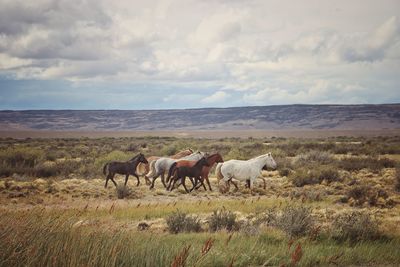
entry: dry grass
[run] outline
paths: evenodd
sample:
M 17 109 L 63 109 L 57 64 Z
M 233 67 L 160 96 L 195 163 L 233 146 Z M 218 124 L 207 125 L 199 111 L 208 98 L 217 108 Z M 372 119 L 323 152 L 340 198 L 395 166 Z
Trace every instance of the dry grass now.
M 397 137 L 386 138 L 384 147 L 380 138 L 341 138 L 325 140 L 305 140 L 277 138 L 259 139 L 187 139 L 146 137 L 134 138 L 22 140 L 2 139 L 0 145 L 3 166 L 12 167 L 14 160 L 19 171 L 5 175 L 0 181 L 0 242 L 7 245 L 0 252 L 0 266 L 78 265 L 83 266 L 127 265 L 132 266 L 223 266 L 296 265 L 300 266 L 400 264 L 400 256 L 397 249 L 400 244 L 400 204 L 396 183 L 400 183 L 398 172 L 394 167 L 400 158 L 392 154 L 389 162 L 382 153 L 393 152 L 389 147 L 397 147 L 400 141 Z M 116 159 L 123 160 L 140 151 L 148 155 L 188 148 L 220 152 L 227 157 L 250 157 L 270 151 L 277 157 L 278 171 L 263 172 L 267 187 L 264 191 L 262 183 L 257 183 L 252 193 L 241 184 L 239 192 L 218 193 L 215 176 L 210 176 L 214 192 L 200 190 L 188 195 L 179 191 L 168 192 L 157 182 L 155 190 L 149 190 L 143 179 L 140 186 L 136 188 L 136 179 L 130 179 L 126 188 L 122 186 L 125 177 L 117 175 L 116 180 L 120 186 L 117 192 L 113 185 L 104 189 L 104 178 L 99 168 L 104 162 Z M 366 226 L 377 225 L 378 236 L 364 233 Z M 362 208 L 369 211 L 372 217 L 354 215 Z M 4 151 L 15 151 L 23 155 L 16 157 L 17 153 L 7 158 Z M 30 162 L 29 150 L 40 151 Z M 336 155 L 342 147 L 347 147 L 347 155 Z M 290 241 L 290 237 L 296 237 L 298 241 Z M 370 218 L 380 219 L 377 224 Z M 349 219 L 342 214 L 352 214 Z

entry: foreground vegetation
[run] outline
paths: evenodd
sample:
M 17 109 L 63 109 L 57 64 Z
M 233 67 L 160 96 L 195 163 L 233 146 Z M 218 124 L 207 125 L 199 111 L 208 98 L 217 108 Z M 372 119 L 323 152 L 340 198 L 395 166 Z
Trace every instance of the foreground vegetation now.
M 143 137 L 139 138 L 63 139 L 0 139 L 0 241 L 3 245 L 0 251 L 0 266 L 169 266 L 347 266 L 384 265 L 395 266 L 400 264 L 400 188 L 400 137 L 301 139 L 272 138 L 268 139 L 188 139 Z M 135 186 L 135 179 L 130 180 L 127 188 L 105 188 L 101 168 L 106 161 L 128 159 L 140 152 L 146 155 L 170 155 L 188 147 L 208 152 L 219 151 L 226 160 L 233 158 L 246 159 L 271 151 L 278 164 L 278 170 L 263 173 L 267 188 L 259 181 L 252 192 L 242 185 L 237 192 L 232 190 L 225 194 L 220 193 L 214 175 L 211 180 L 214 191 L 197 191 L 187 194 L 181 189 L 168 193 L 159 182 L 154 190 L 149 190 L 147 185 Z M 116 181 L 122 183 L 121 177 Z

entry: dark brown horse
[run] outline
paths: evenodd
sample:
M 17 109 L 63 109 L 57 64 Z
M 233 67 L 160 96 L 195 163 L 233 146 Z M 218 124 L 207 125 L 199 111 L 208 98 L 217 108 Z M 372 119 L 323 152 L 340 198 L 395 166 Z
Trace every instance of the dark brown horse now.
M 208 162 L 207 162 L 206 158 L 203 157 L 192 166 L 186 166 L 176 167 L 173 172 L 173 176 L 170 180 L 168 185 L 167 190 L 172 191 L 177 181 L 180 180 L 184 187 L 186 192 L 188 193 L 194 189 L 196 184 L 192 182 L 193 186 L 191 190 L 189 191 L 186 186 L 185 183 L 185 178 L 188 177 L 194 177 L 195 181 L 199 180 L 204 166 L 209 166 Z
M 106 178 L 105 187 L 106 189 L 108 182 L 109 178 L 111 180 L 117 188 L 117 185 L 114 179 L 115 174 L 124 174 L 126 175 L 125 180 L 125 185 L 126 187 L 129 175 L 134 175 L 137 179 L 137 186 L 141 185 L 140 184 L 140 181 L 138 175 L 136 174 L 136 170 L 137 166 L 139 163 L 143 163 L 147 164 L 148 162 L 145 157 L 142 153 L 139 153 L 139 154 L 130 160 L 126 162 L 117 162 L 117 161 L 106 163 L 103 168 L 103 174 L 106 175 L 108 169 L 108 174 Z
M 210 166 L 204 166 L 202 170 L 199 188 L 201 185 L 206 190 L 207 190 L 204 184 L 205 179 L 207 183 L 210 191 L 212 191 L 212 189 L 209 180 L 209 173 L 214 164 L 217 163 L 223 162 L 223 158 L 222 157 L 218 152 L 207 157 L 206 159 L 209 165 Z M 172 175 L 175 169 L 175 168 L 183 166 L 193 166 L 196 162 L 197 161 L 193 161 L 181 160 L 182 161 L 177 161 L 175 165 L 174 163 L 170 168 L 167 180 L 168 181 Z M 198 181 L 195 181 L 194 186 L 197 186 Z M 193 182 L 191 178 L 192 184 Z

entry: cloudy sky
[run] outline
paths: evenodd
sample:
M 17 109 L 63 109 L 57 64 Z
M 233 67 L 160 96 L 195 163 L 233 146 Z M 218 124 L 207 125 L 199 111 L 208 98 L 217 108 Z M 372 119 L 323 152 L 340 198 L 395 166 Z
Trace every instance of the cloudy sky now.
M 159 1 L 53 0 L 0 0 L 0 109 L 140 109 L 214 107 L 308 103 L 389 103 L 400 102 L 400 0 L 356 0 L 252 1 L 228 0 L 210 1 L 173 0 Z

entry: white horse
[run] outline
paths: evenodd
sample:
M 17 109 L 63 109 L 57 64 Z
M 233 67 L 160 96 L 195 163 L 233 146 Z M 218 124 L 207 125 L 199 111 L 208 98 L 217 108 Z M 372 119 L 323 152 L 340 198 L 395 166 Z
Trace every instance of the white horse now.
M 221 179 L 228 185 L 231 180 L 233 179 L 241 181 L 247 181 L 250 188 L 251 189 L 255 180 L 260 176 L 262 171 L 266 166 L 275 169 L 277 165 L 270 152 L 263 155 L 256 157 L 246 161 L 242 160 L 232 160 L 226 161 L 222 163 L 218 163 L 216 169 L 216 173 L 218 184 Z M 234 183 L 235 187 L 238 188 L 236 184 Z
M 193 153 L 192 154 L 178 159 L 174 159 L 163 157 L 151 162 L 150 165 L 150 170 L 149 174 L 146 175 L 148 179 L 153 179 L 151 184 L 150 189 L 154 188 L 154 183 L 157 178 L 161 175 L 161 180 L 164 186 L 165 187 L 166 187 L 165 180 L 165 173 L 168 173 L 169 170 L 174 163 L 181 160 L 186 160 L 197 161 L 199 160 L 206 155 L 206 153 L 198 151 Z

